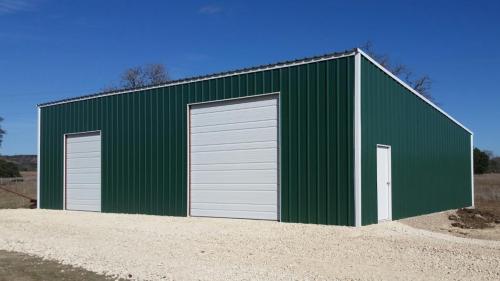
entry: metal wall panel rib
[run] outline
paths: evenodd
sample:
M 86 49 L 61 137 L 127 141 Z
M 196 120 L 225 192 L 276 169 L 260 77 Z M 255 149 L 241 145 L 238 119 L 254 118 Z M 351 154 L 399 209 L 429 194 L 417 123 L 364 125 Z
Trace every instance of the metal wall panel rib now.
M 102 212 L 137 213 L 182 216 L 187 216 L 187 103 L 211 101 L 269 93 L 280 92 L 280 192 L 281 199 L 280 206 L 281 220 L 287 222 L 354 225 L 353 180 L 353 149 L 352 134 L 354 56 L 270 70 L 249 73 L 129 93 L 42 107 L 41 156 L 41 208 L 62 209 L 62 148 L 63 134 L 84 131 L 101 130 L 103 143 L 102 160 Z
M 376 157 L 376 144 L 385 144 L 392 146 L 392 218 L 397 219 L 472 205 L 471 198 L 470 134 L 465 130 L 405 88 L 365 58 L 363 58 L 361 80 L 362 134 L 362 224 L 377 223 Z

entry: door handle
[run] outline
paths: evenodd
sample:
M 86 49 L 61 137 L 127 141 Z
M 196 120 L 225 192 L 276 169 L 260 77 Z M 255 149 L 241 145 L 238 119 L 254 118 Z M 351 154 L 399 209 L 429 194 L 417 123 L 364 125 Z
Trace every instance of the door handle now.
M 387 185 L 390 185 L 392 183 L 388 182 L 387 181 Z

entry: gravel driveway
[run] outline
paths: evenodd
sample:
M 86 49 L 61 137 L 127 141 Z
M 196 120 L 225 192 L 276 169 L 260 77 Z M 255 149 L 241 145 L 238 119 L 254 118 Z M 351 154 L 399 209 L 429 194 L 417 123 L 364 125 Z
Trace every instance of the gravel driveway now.
M 82 267 L 99 273 L 144 280 L 172 279 L 177 280 L 256 280 L 326 279 L 333 280 L 500 280 L 500 242 L 468 239 L 415 229 L 397 222 L 393 222 L 359 228 L 294 224 L 261 221 L 197 218 L 182 218 L 136 215 L 105 214 L 40 210 L 0 210 L 0 249 L 27 253 Z

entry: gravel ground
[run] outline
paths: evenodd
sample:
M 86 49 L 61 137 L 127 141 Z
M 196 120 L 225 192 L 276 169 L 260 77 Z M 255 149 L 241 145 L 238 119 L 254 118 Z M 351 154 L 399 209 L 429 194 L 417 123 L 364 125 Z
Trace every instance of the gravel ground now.
M 500 280 L 500 241 L 491 241 L 462 238 L 413 228 L 397 222 L 393 222 L 359 228 L 294 224 L 260 221 L 198 218 L 182 218 L 136 215 L 102 214 L 93 213 L 19 209 L 15 210 L 0 210 L 0 249 L 26 253 L 81 267 L 94 272 L 140 280 L 215 280 L 310 280 L 314 279 L 343 280 Z

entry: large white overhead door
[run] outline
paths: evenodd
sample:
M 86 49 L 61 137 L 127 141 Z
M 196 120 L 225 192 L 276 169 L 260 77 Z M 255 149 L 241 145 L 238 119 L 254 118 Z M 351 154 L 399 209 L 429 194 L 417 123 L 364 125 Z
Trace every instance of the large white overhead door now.
M 66 136 L 66 160 L 65 167 L 66 173 L 65 202 L 67 210 L 98 211 L 97 212 L 101 211 L 101 137 L 99 133 L 92 133 L 72 134 Z
M 192 105 L 190 111 L 190 216 L 200 216 L 240 218 L 278 220 L 278 101 L 276 95 L 253 98 L 247 98 L 196 105 Z

